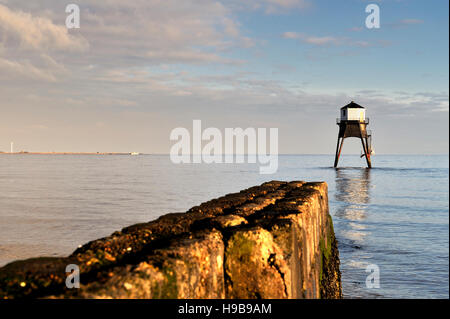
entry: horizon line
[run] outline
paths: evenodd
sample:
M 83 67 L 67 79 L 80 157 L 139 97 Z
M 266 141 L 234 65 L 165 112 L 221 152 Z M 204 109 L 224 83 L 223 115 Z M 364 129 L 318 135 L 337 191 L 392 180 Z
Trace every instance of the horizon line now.
M 170 153 L 150 153 L 131 151 L 126 152 L 112 151 L 28 151 L 10 152 L 0 151 L 0 154 L 19 155 L 149 155 L 166 156 L 170 156 Z M 449 155 L 449 153 L 378 153 L 373 156 L 394 155 L 405 155 L 410 156 L 414 155 L 416 156 L 421 155 L 425 156 L 436 155 Z M 323 156 L 334 156 L 334 153 L 280 153 L 276 156 L 302 156 L 306 155 Z M 261 154 L 255 153 L 246 153 L 242 154 L 234 153 L 223 153 L 215 155 L 224 156 L 247 156 L 252 155 L 257 156 Z M 362 155 L 358 153 L 347 153 L 340 156 L 349 156 Z M 189 154 L 189 156 L 201 156 L 204 154 Z M 268 156 L 272 154 L 263 154 L 262 155 Z

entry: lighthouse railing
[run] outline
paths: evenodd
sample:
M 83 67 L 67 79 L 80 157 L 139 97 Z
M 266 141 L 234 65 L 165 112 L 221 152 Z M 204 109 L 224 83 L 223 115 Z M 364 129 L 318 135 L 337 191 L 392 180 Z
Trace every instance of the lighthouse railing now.
M 362 120 L 354 120 L 348 119 L 336 118 L 336 124 L 339 125 L 342 123 L 340 122 L 359 122 L 360 124 L 364 124 L 368 125 L 369 123 L 369 118 L 366 118 Z

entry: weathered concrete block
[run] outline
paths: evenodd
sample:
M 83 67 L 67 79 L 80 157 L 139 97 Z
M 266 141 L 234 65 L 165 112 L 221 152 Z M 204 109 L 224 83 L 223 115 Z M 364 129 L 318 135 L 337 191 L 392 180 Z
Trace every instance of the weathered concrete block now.
M 105 281 L 88 283 L 81 288 L 73 297 L 84 298 L 169 298 L 184 299 L 193 298 L 197 299 L 216 298 L 224 298 L 223 263 L 224 248 L 221 233 L 217 231 L 198 232 L 193 236 L 172 241 L 168 247 L 156 249 L 148 259 L 135 265 L 128 265 L 111 269 L 106 275 L 110 278 Z
M 283 219 L 272 223 L 267 223 L 267 229 L 273 237 L 274 241 L 280 249 L 284 260 L 286 264 L 286 271 L 283 276 L 286 288 L 287 298 L 292 299 L 304 299 L 308 290 L 306 278 L 307 276 L 306 267 L 303 266 L 306 264 L 304 252 L 306 248 L 305 232 L 289 219 Z
M 306 183 L 301 181 L 287 182 L 273 181 L 200 204 L 185 213 L 167 214 L 153 221 L 129 226 L 109 236 L 88 243 L 66 258 L 38 258 L 15 262 L 0 268 L 0 298 L 178 298 L 338 298 L 342 297 L 337 244 L 328 208 L 327 183 Z M 65 267 L 69 264 L 79 265 L 81 276 L 81 289 L 67 289 L 65 285 Z
M 248 299 L 263 298 L 274 298 L 279 299 L 288 297 L 288 294 L 284 279 L 284 274 L 288 272 L 287 266 L 280 248 L 276 245 L 270 232 L 260 227 L 255 227 L 248 229 L 236 229 L 230 236 L 227 241 L 227 246 L 225 252 L 225 265 L 226 297 L 229 298 Z

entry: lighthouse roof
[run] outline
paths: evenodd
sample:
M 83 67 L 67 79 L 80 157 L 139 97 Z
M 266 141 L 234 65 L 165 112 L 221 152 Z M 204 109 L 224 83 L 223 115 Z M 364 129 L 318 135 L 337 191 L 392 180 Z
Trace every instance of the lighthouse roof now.
M 364 109 L 365 108 L 360 105 L 352 101 L 350 101 L 352 102 L 342 107 L 341 110 L 343 109 L 356 108 Z

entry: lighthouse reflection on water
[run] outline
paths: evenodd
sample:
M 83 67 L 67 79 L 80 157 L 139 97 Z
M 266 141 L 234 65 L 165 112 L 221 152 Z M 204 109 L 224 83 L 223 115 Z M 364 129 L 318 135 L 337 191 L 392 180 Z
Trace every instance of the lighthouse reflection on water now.
M 335 179 L 336 187 L 334 195 L 337 207 L 334 212 L 335 220 L 334 218 L 335 228 L 339 227 L 339 237 L 338 237 L 340 253 L 346 255 L 347 259 L 341 259 L 341 271 L 347 275 L 342 278 L 344 291 L 352 291 L 357 295 L 362 297 L 375 295 L 377 291 L 369 291 L 365 286 L 365 279 L 368 274 L 364 271 L 368 265 L 373 263 L 371 254 L 368 248 L 369 244 L 366 239 L 370 234 L 366 221 L 368 217 L 368 206 L 370 203 L 370 193 L 371 185 L 370 180 L 371 174 L 371 170 L 366 168 L 346 167 L 346 168 L 335 168 Z

